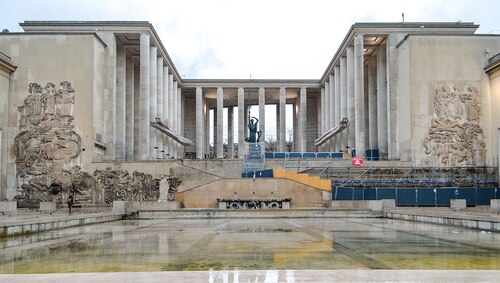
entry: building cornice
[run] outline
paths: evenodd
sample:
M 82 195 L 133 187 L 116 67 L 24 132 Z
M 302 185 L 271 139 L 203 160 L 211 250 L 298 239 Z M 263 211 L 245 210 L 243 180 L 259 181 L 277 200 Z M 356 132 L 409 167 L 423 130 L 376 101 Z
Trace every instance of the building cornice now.
M 63 32 L 68 33 L 76 33 L 79 31 L 95 32 L 102 31 L 111 31 L 117 33 L 147 33 L 150 37 L 150 39 L 157 48 L 159 52 L 165 60 L 167 65 L 177 81 L 182 85 L 182 79 L 172 60 L 152 24 L 147 21 L 26 21 L 19 25 L 27 32 L 33 33 L 46 32 L 59 33 Z
M 279 88 L 283 87 L 290 88 L 320 88 L 319 80 L 303 80 L 281 79 L 212 79 L 184 79 L 182 87 L 187 88 L 195 88 L 199 87 L 210 88 L 215 88 L 219 87 L 226 88 L 258 88 L 262 87 L 269 88 Z
M 353 39 L 356 34 L 371 34 L 379 36 L 387 36 L 392 33 L 412 34 L 427 35 L 473 35 L 479 26 L 471 22 L 416 22 L 394 23 L 386 22 L 370 23 L 360 22 L 352 25 L 343 40 L 320 79 L 321 86 L 323 85 L 340 61 L 346 51 L 347 47 L 351 45 Z
M 13 65 L 11 62 L 10 57 L 5 54 L 1 52 L 0 53 L 0 70 L 6 72 L 7 74 L 11 74 L 13 72 L 17 69 L 17 66 Z

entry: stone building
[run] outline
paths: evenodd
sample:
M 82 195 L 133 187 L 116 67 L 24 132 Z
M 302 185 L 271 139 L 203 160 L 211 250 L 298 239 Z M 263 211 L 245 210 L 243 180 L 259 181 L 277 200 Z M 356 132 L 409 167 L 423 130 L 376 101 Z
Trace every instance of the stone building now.
M 174 163 L 183 158 L 205 159 L 212 155 L 215 159 L 235 159 L 234 144 L 243 145 L 247 135 L 248 105 L 259 108 L 259 129 L 266 138 L 266 116 L 275 114 L 277 152 L 285 152 L 287 137 L 286 105 L 293 105 L 293 152 L 340 152 L 347 147 L 355 148 L 357 156 L 376 151 L 381 160 L 409 162 L 418 166 L 498 166 L 500 115 L 500 73 L 499 69 L 500 35 L 475 34 L 478 25 L 466 22 L 448 23 L 356 23 L 351 27 L 321 78 L 314 80 L 183 79 L 180 75 L 152 25 L 148 22 L 26 21 L 20 24 L 24 32 L 0 33 L 0 199 L 12 199 L 27 181 L 31 187 L 46 187 L 51 178 L 64 180 L 64 172 L 102 170 L 108 166 L 134 168 L 163 172 L 150 164 Z M 349 126 L 316 147 L 315 141 L 340 125 L 343 118 L 348 118 Z M 237 126 L 237 141 L 230 133 L 224 141 L 224 128 L 232 134 Z M 155 121 L 165 128 L 165 134 L 150 125 Z M 266 105 L 273 105 L 273 112 L 266 111 Z

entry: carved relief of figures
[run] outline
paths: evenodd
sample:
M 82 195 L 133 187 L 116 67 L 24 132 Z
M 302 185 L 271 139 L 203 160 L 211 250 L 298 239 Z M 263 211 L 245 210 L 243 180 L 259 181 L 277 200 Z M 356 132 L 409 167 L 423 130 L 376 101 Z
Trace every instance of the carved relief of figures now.
M 169 186 L 167 194 L 167 200 L 170 201 L 175 201 L 176 199 L 177 188 L 179 187 L 182 182 L 179 178 L 173 176 L 169 176 L 167 179 Z
M 472 86 L 466 86 L 462 89 L 445 85 L 436 89 L 434 97 L 434 112 L 429 131 L 427 136 L 424 140 L 425 153 L 438 165 L 446 166 L 469 165 L 479 165 L 483 163 L 485 158 L 485 144 L 483 140 L 483 131 L 479 125 L 480 109 L 480 95 L 478 89 Z
M 81 201 L 92 201 L 91 192 L 93 182 L 90 181 L 91 176 L 81 171 L 79 167 L 71 167 L 73 162 L 81 153 L 81 138 L 74 130 L 72 113 L 74 101 L 74 90 L 69 82 L 65 81 L 60 83 L 59 90 L 54 83 L 49 83 L 44 87 L 36 83 L 30 83 L 28 89 L 28 95 L 24 101 L 23 105 L 18 108 L 20 116 L 20 132 L 14 140 L 14 152 L 16 159 L 17 173 L 20 195 L 15 198 L 20 202 L 59 201 L 66 194 L 82 195 Z
M 94 173 L 94 177 L 96 181 L 97 191 L 97 195 L 101 196 L 98 202 L 111 203 L 116 200 L 129 201 L 157 201 L 159 197 L 159 183 L 160 179 L 151 177 L 152 175 L 135 171 L 130 175 L 126 170 L 113 170 L 109 167 L 104 170 L 96 170 Z

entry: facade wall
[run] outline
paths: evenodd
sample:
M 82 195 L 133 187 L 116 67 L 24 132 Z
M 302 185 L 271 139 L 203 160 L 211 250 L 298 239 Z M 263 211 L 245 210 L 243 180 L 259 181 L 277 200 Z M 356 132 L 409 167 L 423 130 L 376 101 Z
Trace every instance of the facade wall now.
M 5 197 L 5 193 L 3 188 L 6 188 L 7 168 L 6 163 L 7 165 L 8 145 L 9 144 L 7 139 L 6 130 L 4 130 L 8 128 L 7 109 L 9 90 L 9 79 L 10 75 L 4 71 L 0 70 L 0 200 L 3 200 Z
M 414 146 L 413 157 L 417 164 L 422 164 L 429 160 L 423 144 L 435 115 L 434 107 L 436 90 L 442 86 L 448 86 L 462 92 L 469 86 L 477 88 L 480 96 L 480 111 L 479 124 L 483 132 L 485 147 L 486 151 L 484 165 L 490 166 L 495 165 L 497 156 L 495 140 L 496 132 L 500 124 L 500 119 L 492 114 L 500 109 L 498 98 L 491 96 L 490 87 L 490 79 L 483 69 L 486 65 L 486 48 L 493 54 L 500 52 L 500 43 L 493 37 L 471 36 L 414 36 L 409 38 L 409 44 L 410 52 L 409 56 L 411 105 L 411 126 L 412 132 L 410 136 Z M 476 163 L 482 163 L 479 159 Z M 403 108 L 400 113 L 404 112 Z
M 498 69 L 490 74 L 490 103 L 489 108 L 491 115 L 491 127 L 489 130 L 491 133 L 491 140 L 492 148 L 493 162 L 497 164 L 500 172 L 500 159 L 499 155 L 500 147 L 500 139 L 499 141 L 500 133 L 500 111 L 498 111 L 500 106 L 500 68 L 496 68 Z
M 69 81 L 75 90 L 75 106 L 73 110 L 75 132 L 79 134 L 82 140 L 82 152 L 75 162 L 92 162 L 93 132 L 93 97 L 96 91 L 100 91 L 99 87 L 95 87 L 94 83 L 95 77 L 103 77 L 103 71 L 99 66 L 95 66 L 95 51 L 102 47 L 102 43 L 93 35 L 34 35 L 13 34 L 1 37 L 0 48 L 11 57 L 12 64 L 19 66 L 11 78 L 9 98 L 7 107 L 8 111 L 2 121 L 7 121 L 7 125 L 2 131 L 8 141 L 7 145 L 6 184 L 3 188 L 5 197 L 10 200 L 17 194 L 16 187 L 16 170 L 13 143 L 15 137 L 19 132 L 19 118 L 18 107 L 22 105 L 28 94 L 28 86 L 30 82 L 38 83 L 43 87 L 50 82 L 54 83 L 58 89 L 60 82 Z M 98 49 L 96 46 L 101 45 Z

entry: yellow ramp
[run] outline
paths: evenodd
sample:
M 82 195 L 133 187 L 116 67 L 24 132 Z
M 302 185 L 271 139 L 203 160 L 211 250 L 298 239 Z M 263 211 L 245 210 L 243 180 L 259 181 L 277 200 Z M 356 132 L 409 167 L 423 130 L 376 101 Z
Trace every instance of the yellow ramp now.
M 291 180 L 320 190 L 331 192 L 331 184 L 329 180 L 324 180 L 317 176 L 311 176 L 305 173 L 299 173 L 289 172 L 284 169 L 273 169 L 273 174 L 274 178 L 285 179 Z

